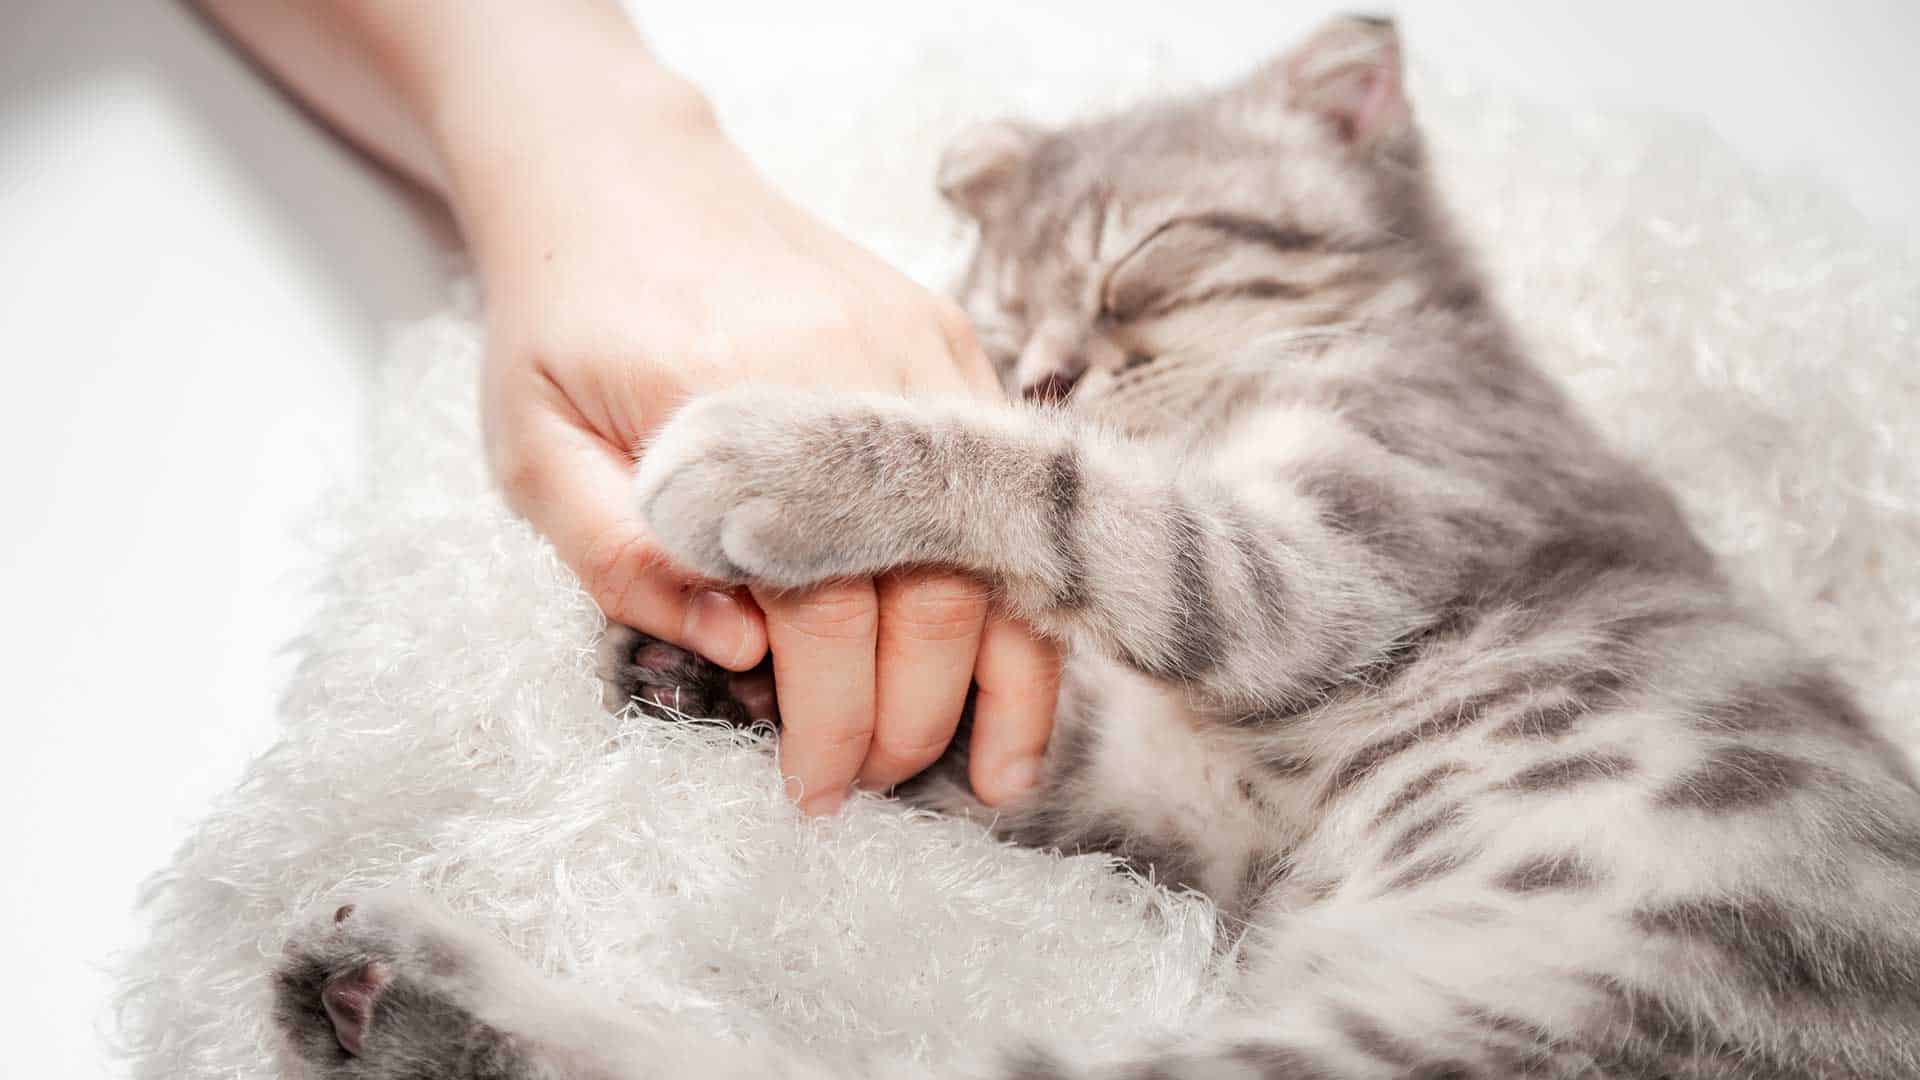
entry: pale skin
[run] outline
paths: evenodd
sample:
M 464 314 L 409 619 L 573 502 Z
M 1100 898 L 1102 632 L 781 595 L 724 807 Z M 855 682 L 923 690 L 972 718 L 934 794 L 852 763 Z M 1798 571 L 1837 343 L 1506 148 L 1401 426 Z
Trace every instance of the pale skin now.
M 340 133 L 445 201 L 459 223 L 485 290 L 488 340 L 481 395 L 488 459 L 507 500 L 548 538 L 610 619 L 691 650 L 735 672 L 751 670 L 771 650 L 782 728 L 779 765 L 803 811 L 833 812 L 854 786 L 883 790 L 922 770 L 951 743 L 970 684 L 977 686 L 970 781 L 985 803 L 1000 804 L 1032 784 L 1051 729 L 1060 666 L 1056 647 L 993 611 L 983 585 L 935 568 L 838 583 L 803 593 L 713 591 L 657 552 L 633 506 L 631 472 L 649 434 L 691 396 L 750 381 L 939 395 L 999 395 L 999 386 L 963 315 L 776 192 L 724 134 L 700 91 L 659 64 L 616 4 L 599 0 L 330 0 L 199 0 L 202 9 Z

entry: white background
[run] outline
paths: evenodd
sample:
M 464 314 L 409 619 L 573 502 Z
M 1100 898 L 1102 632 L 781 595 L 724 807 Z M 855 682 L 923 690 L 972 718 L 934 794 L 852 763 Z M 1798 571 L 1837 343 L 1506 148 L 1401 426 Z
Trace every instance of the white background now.
M 8 1076 L 114 1075 L 102 1043 L 110 952 L 128 938 L 134 892 L 268 738 L 287 645 L 311 600 L 301 534 L 322 491 L 354 480 L 364 376 L 378 361 L 383 328 L 439 306 L 455 248 L 442 222 L 303 120 L 179 6 L 127 0 L 0 0 L 0 515 L 0 666 L 12 704 L 0 772 L 0 984 Z M 1912 238 L 1920 227 L 1920 5 L 1905 3 L 1622 3 L 1400 3 L 1409 45 L 1435 65 L 1552 102 L 1651 104 L 1700 116 L 1760 164 L 1806 171 L 1847 192 L 1867 214 Z

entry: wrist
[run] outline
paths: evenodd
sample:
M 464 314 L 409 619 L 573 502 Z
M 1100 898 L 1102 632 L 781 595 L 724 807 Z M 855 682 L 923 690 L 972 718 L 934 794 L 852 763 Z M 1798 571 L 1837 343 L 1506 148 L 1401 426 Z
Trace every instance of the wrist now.
M 525 94 L 495 94 L 493 103 L 445 108 L 435 120 L 433 137 L 447 182 L 444 194 L 485 277 L 494 277 L 496 267 L 519 265 L 558 244 L 596 234 L 617 218 L 632 218 L 666 206 L 666 194 L 695 170 L 714 177 L 745 161 L 725 137 L 706 97 L 693 84 L 650 61 L 621 70 L 572 75 Z
M 710 102 L 692 83 L 658 63 L 626 16 L 612 3 L 589 2 L 536 7 L 519 0 L 463 0 L 459 6 L 424 5 L 413 9 L 406 46 L 388 58 L 432 147 L 444 196 L 467 228 L 483 223 L 495 206 L 546 187 L 571 188 L 600 171 L 633 166 L 636 156 L 655 159 L 723 141 Z M 433 49 L 418 48 L 420 41 L 433 41 Z

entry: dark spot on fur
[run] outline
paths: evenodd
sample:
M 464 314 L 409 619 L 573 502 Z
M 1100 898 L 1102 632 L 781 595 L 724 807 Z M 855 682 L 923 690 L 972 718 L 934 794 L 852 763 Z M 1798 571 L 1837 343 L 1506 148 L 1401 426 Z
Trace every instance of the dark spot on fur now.
M 1247 1042 L 1229 1049 L 1224 1056 L 1227 1061 L 1250 1070 L 1261 1080 L 1337 1080 L 1337 1074 L 1321 1062 L 1303 1050 L 1273 1043 Z
M 1445 705 L 1426 718 L 1401 731 L 1363 746 L 1353 753 L 1335 772 L 1319 801 L 1322 806 L 1327 805 L 1368 778 L 1391 758 L 1424 742 L 1454 734 L 1476 723 L 1485 711 L 1524 691 L 1525 682 L 1514 681 Z
M 1251 519 L 1250 512 L 1237 503 L 1229 502 L 1222 510 L 1222 519 L 1235 549 L 1238 560 L 1267 626 L 1271 629 L 1281 628 L 1285 612 L 1283 579 L 1274 561 L 1273 549 L 1279 542 L 1270 532 Z
M 1138 875 L 1174 887 L 1198 887 L 1202 863 L 1196 851 L 1173 838 L 1151 836 L 1141 832 L 1122 819 L 1075 814 L 1070 817 L 1042 815 L 1001 823 L 1002 834 L 1018 843 L 1037 848 L 1054 848 L 1069 854 L 1104 853 L 1117 857 Z
M 1166 660 L 1141 667 L 1145 674 L 1171 682 L 1193 682 L 1218 666 L 1225 643 L 1225 629 L 1212 586 L 1207 560 L 1208 534 L 1195 512 L 1176 496 L 1168 507 L 1169 541 L 1176 601 L 1173 623 L 1168 629 L 1173 648 Z
M 1419 1062 L 1421 1056 L 1416 1049 L 1389 1033 L 1370 1017 L 1352 1008 L 1336 1007 L 1334 1016 L 1335 1026 L 1354 1048 L 1373 1059 L 1404 1069 Z
M 1817 723 L 1823 722 L 1853 731 L 1870 731 L 1872 725 L 1848 689 L 1832 676 L 1822 671 L 1802 675 L 1780 687 L 1778 693 L 1790 714 L 1800 719 Z
M 1383 886 L 1379 895 L 1386 895 L 1415 888 L 1443 877 L 1462 867 L 1469 861 L 1470 855 L 1457 849 L 1433 854 L 1409 864 Z
M 1590 1040 L 1599 1057 L 1600 1076 L 1657 1077 L 1683 1075 L 1674 1068 L 1703 1061 L 1726 1060 L 1740 1049 L 1697 1017 L 1683 1002 L 1676 1002 L 1609 974 L 1590 974 L 1582 980 L 1601 994 L 1608 1008 L 1600 1034 Z
M 1267 895 L 1277 886 L 1288 879 L 1293 869 L 1291 856 L 1284 852 L 1256 852 L 1248 857 L 1241 871 L 1238 892 L 1229 901 L 1236 918 L 1243 918 L 1259 900 Z
M 1701 709 L 1696 718 L 1701 727 L 1711 731 L 1744 734 L 1827 728 L 1862 734 L 1870 733 L 1873 727 L 1847 690 L 1827 673 L 1801 673 L 1784 680 L 1743 687 Z
M 1562 698 L 1546 704 L 1530 706 L 1522 710 L 1490 732 L 1490 738 L 1502 740 L 1521 739 L 1553 739 L 1563 736 L 1591 711 L 1586 703 L 1575 699 Z
M 1772 898 L 1761 896 L 1699 898 L 1639 909 L 1631 920 L 1643 933 L 1679 939 L 1710 949 L 1731 972 L 1738 973 L 1768 993 L 1830 1001 L 1840 999 L 1911 1003 L 1920 998 L 1920 949 L 1871 929 L 1854 929 L 1837 923 L 1824 913 L 1793 912 Z
M 1466 767 L 1459 763 L 1443 763 L 1428 770 L 1407 783 L 1385 804 L 1374 821 L 1374 827 L 1378 828 L 1411 805 L 1427 796 L 1447 778 L 1466 771 Z
M 1339 877 L 1301 880 L 1297 880 L 1295 884 L 1299 892 L 1314 902 L 1322 902 L 1329 899 L 1339 892 L 1343 882 Z
M 1459 1014 L 1478 1030 L 1478 1054 L 1491 1069 L 1491 1076 L 1503 1078 L 1570 1076 L 1583 1075 L 1576 1071 L 1554 1066 L 1570 1044 L 1543 1027 L 1525 1019 L 1476 1005 L 1458 1006 Z
M 1579 854 L 1568 852 L 1554 855 L 1534 855 L 1523 859 L 1498 876 L 1494 883 L 1505 891 L 1522 894 L 1550 891 L 1582 891 L 1599 883 L 1600 877 L 1596 869 Z
M 1805 784 L 1813 769 L 1806 761 L 1770 751 L 1741 745 L 1727 745 L 1712 750 L 1701 764 L 1681 777 L 1657 797 L 1658 804 L 1666 807 L 1704 810 L 1717 813 L 1737 812 L 1769 804 L 1791 794 Z
M 1038 1047 L 1026 1046 L 1008 1052 L 1005 1059 L 1004 1072 L 1005 1080 L 1071 1080 L 1073 1073 L 1065 1069 L 1053 1055 Z
M 1389 553 L 1397 549 L 1405 514 L 1398 498 L 1388 486 L 1362 474 L 1317 470 L 1302 474 L 1296 481 L 1297 489 L 1316 505 L 1321 519 L 1330 529 L 1353 538 L 1369 548 Z
M 1272 778 L 1284 780 L 1292 780 L 1311 773 L 1316 763 L 1311 757 L 1281 752 L 1264 752 L 1257 758 L 1255 763 L 1264 774 Z
M 1459 1010 L 1464 1016 L 1489 1032 L 1544 1047 L 1556 1045 L 1560 1041 L 1544 1028 L 1530 1021 L 1504 1013 L 1477 1006 L 1464 1006 Z
M 1452 1061 L 1440 1061 L 1422 1064 L 1406 1075 L 1411 1080 L 1475 1080 L 1477 1074 L 1467 1065 Z
M 1405 828 L 1386 849 L 1382 859 L 1383 864 L 1391 864 L 1407 857 L 1435 835 L 1460 823 L 1466 815 L 1465 804 L 1456 802 Z
M 1626 755 L 1616 752 L 1578 754 L 1537 763 L 1513 775 L 1505 784 L 1510 789 L 1526 793 L 1557 792 L 1587 783 L 1627 776 L 1637 770 L 1637 763 Z
M 1656 570 L 1669 561 L 1642 536 L 1624 531 L 1579 527 L 1537 543 L 1520 559 L 1482 582 L 1482 606 L 1512 606 L 1544 621 L 1558 618 L 1575 603 L 1605 588 L 1623 573 Z
M 1079 543 L 1081 504 L 1084 481 L 1080 462 L 1076 451 L 1070 447 L 1054 454 L 1048 461 L 1044 494 L 1047 505 L 1047 520 L 1061 576 L 1052 601 L 1061 608 L 1072 610 L 1087 604 L 1087 565 Z
M 1457 639 L 1470 629 L 1477 613 L 1464 606 L 1449 603 L 1440 607 L 1428 622 L 1390 642 L 1373 658 L 1332 681 L 1325 689 L 1325 695 L 1331 697 L 1354 693 L 1376 693 L 1393 685 L 1404 674 L 1430 655 L 1440 645 Z
M 840 419 L 839 452 L 834 456 L 846 458 L 857 472 L 875 486 L 890 478 L 894 471 L 888 449 L 894 442 L 887 418 L 877 414 L 862 412 L 846 416 Z
M 1528 706 L 1489 732 L 1496 739 L 1556 739 L 1568 733 L 1580 722 L 1593 714 L 1621 704 L 1633 682 L 1623 671 L 1602 669 L 1581 673 L 1565 679 L 1560 685 L 1558 695 Z
M 1444 310 L 1468 312 L 1477 311 L 1485 306 L 1483 291 L 1475 284 L 1468 282 L 1458 282 L 1452 284 L 1435 294 L 1433 298 L 1434 305 Z

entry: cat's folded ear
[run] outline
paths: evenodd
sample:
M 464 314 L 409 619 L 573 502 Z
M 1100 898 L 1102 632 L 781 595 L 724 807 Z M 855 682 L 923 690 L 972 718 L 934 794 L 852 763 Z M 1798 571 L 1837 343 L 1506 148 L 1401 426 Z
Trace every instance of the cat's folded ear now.
M 1289 107 L 1311 113 L 1325 122 L 1346 143 L 1360 150 L 1393 152 L 1411 147 L 1414 141 L 1412 113 L 1405 92 L 1399 35 L 1392 19 L 1346 15 L 1332 20 L 1261 73 L 1279 84 Z
M 984 222 L 998 215 L 1018 189 L 1020 176 L 1031 154 L 1042 138 L 1040 129 L 1019 122 L 1003 120 L 972 125 L 955 137 L 942 156 L 937 170 L 937 188 L 948 202 L 975 220 Z

